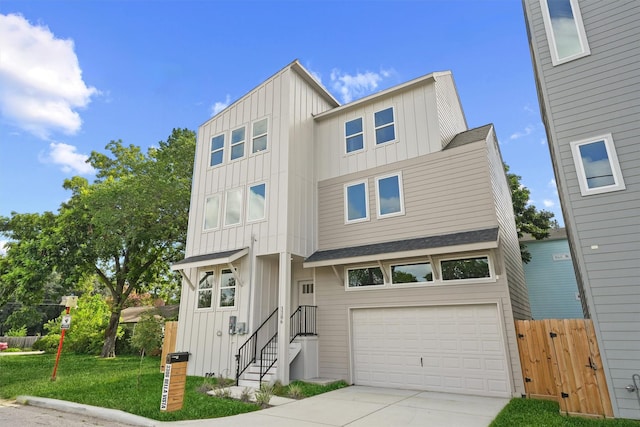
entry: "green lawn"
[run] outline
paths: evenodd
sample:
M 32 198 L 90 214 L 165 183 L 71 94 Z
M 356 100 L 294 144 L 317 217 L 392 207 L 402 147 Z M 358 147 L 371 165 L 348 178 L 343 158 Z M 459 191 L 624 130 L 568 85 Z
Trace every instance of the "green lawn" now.
M 558 403 L 551 401 L 532 399 L 512 399 L 508 405 L 503 409 L 490 426 L 491 427 L 640 427 L 640 421 L 620 419 L 593 419 L 574 416 L 568 417 L 559 413 L 559 407 Z
M 149 418 L 164 421 L 211 418 L 226 416 L 258 410 L 258 405 L 232 400 L 213 397 L 197 391 L 204 384 L 216 381 L 199 377 L 188 377 L 186 387 L 183 409 L 175 412 L 161 412 L 159 408 L 162 390 L 163 374 L 159 371 L 160 361 L 158 357 L 145 357 L 139 387 L 138 382 L 139 357 L 118 357 L 114 359 L 103 359 L 84 355 L 62 354 L 55 383 L 50 380 L 55 360 L 55 355 L 46 354 L 29 356 L 8 356 L 0 357 L 0 398 L 14 399 L 19 395 L 26 395 L 59 399 L 97 406 L 112 408 Z

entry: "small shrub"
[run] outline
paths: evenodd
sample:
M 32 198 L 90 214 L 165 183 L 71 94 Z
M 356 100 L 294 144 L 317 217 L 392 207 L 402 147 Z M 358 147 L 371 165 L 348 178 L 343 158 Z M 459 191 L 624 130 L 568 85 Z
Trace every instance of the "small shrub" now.
M 231 392 L 230 388 L 219 386 L 214 390 L 214 396 L 219 398 L 226 399 L 231 399 Z
M 198 386 L 199 387 L 195 390 L 200 393 L 207 394 L 207 393 L 215 388 L 215 385 L 211 378 L 207 377 L 205 377 L 202 385 Z
M 32 346 L 32 350 L 37 351 L 44 351 L 47 353 L 53 353 L 57 352 L 58 347 L 60 339 L 60 334 L 52 333 L 54 334 L 49 334 L 37 340 Z
M 252 389 L 249 387 L 245 387 L 242 391 L 240 397 L 240 401 L 247 403 L 251 401 L 251 399 Z
M 274 386 L 269 384 L 262 383 L 259 390 L 255 392 L 256 403 L 263 408 L 268 407 L 270 400 L 273 395 L 274 390 Z
M 22 327 L 10 329 L 6 334 L 6 336 L 11 337 L 26 337 L 27 335 L 27 328 L 26 326 L 22 326 Z
M 300 399 L 304 397 L 304 395 L 302 387 L 300 384 L 290 384 L 288 388 L 288 396 L 293 399 Z
M 8 348 L 2 351 L 5 353 L 20 352 L 24 351 L 22 350 L 24 349 L 16 348 Z

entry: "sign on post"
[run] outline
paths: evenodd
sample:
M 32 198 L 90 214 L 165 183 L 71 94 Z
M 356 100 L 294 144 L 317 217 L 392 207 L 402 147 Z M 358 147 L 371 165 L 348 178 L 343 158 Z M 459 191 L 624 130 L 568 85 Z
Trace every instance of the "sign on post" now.
M 62 330 L 66 330 L 70 328 L 71 322 L 71 316 L 67 314 L 68 315 L 63 316 L 62 320 L 61 327 Z

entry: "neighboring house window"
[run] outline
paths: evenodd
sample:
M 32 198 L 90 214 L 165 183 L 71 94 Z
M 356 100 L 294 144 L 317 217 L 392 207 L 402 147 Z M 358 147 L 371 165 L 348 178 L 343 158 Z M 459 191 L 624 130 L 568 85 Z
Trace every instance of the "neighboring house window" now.
M 376 177 L 376 190 L 378 210 L 378 217 L 384 217 L 404 214 L 403 196 L 401 174 L 394 174 L 394 175 L 383 177 Z
M 348 286 L 349 288 L 384 285 L 384 277 L 380 267 L 366 267 L 362 268 L 347 269 L 347 274 Z
M 235 307 L 235 301 L 236 281 L 231 270 L 229 269 L 222 269 L 220 276 L 221 278 L 219 294 L 219 307 L 223 308 L 226 307 Z
M 363 125 L 362 118 L 358 118 L 347 122 L 345 124 L 346 152 L 349 153 L 355 151 L 361 150 L 364 146 L 363 131 Z
M 231 132 L 231 136 L 230 159 L 233 160 L 244 157 L 245 143 L 245 127 L 242 127 Z
M 550 47 L 551 58 L 553 65 L 558 65 L 590 54 L 588 43 L 577 0 L 540 0 L 545 28 Z
M 252 153 L 256 153 L 267 149 L 267 137 L 268 125 L 268 121 L 266 118 L 259 121 L 253 123 L 252 132 Z
M 207 198 L 205 204 L 204 225 L 204 229 L 206 230 L 218 228 L 219 224 L 220 206 L 220 196 L 218 193 L 217 195 L 211 196 Z
M 442 280 L 459 280 L 470 279 L 489 278 L 491 277 L 488 257 L 479 257 L 459 259 L 442 260 L 440 263 L 442 278 Z
M 393 284 L 427 282 L 433 281 L 433 273 L 431 263 L 415 263 L 411 264 L 391 265 L 391 276 Z
M 394 112 L 392 107 L 383 110 L 375 113 L 374 116 L 375 132 L 376 144 L 380 144 L 395 140 Z
M 369 220 L 368 196 L 367 181 L 350 184 L 345 186 L 345 218 L 347 223 Z
M 201 279 L 199 280 L 197 294 L 197 308 L 202 309 L 211 308 L 213 299 L 212 296 L 214 280 L 214 274 L 211 270 L 203 273 Z
M 247 208 L 247 221 L 253 221 L 260 220 L 265 218 L 265 210 L 266 188 L 266 184 L 262 183 L 263 184 L 254 185 L 249 187 L 248 195 Z
M 611 133 L 602 136 L 586 140 L 572 142 L 571 147 L 582 195 L 588 195 L 621 190 L 625 189 L 625 186 L 616 153 Z
M 211 151 L 210 166 L 218 165 L 223 163 L 224 138 L 224 134 L 213 137 L 211 140 Z
M 236 225 L 241 222 L 242 206 L 242 189 L 236 189 L 227 191 L 226 195 L 225 208 L 225 217 L 224 224 L 225 226 Z

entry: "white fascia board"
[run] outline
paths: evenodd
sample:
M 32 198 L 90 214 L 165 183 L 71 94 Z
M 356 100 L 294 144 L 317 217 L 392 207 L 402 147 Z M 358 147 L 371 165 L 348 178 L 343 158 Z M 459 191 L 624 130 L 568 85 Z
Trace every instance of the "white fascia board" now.
M 184 270 L 194 268 L 204 267 L 225 264 L 230 264 L 249 253 L 249 248 L 244 248 L 228 256 L 209 260 L 204 260 L 187 263 L 176 265 L 171 265 L 171 271 Z

